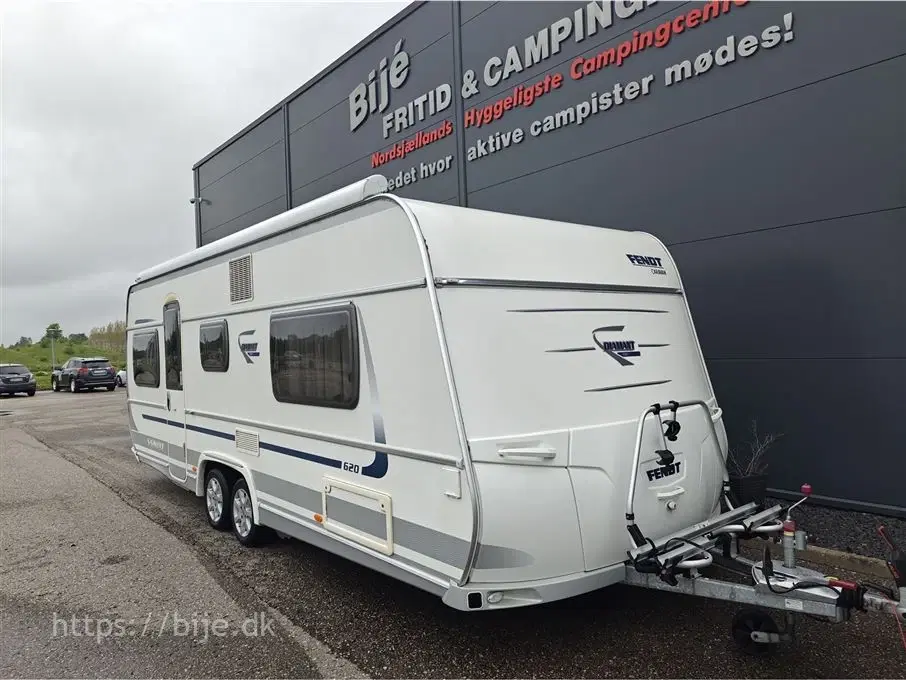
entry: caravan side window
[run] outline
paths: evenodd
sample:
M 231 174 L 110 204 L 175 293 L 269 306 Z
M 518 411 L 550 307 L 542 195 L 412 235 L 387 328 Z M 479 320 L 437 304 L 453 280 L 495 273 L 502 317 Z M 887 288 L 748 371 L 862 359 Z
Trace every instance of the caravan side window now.
M 228 329 L 226 319 L 202 324 L 199 331 L 200 353 L 200 359 L 203 370 L 209 372 L 227 372 L 229 364 L 229 354 Z
M 160 387 L 160 364 L 159 343 L 157 330 L 138 332 L 133 335 L 132 347 L 133 361 L 133 382 L 138 386 L 145 386 L 155 388 Z
M 359 360 L 356 315 L 354 306 L 350 304 L 316 311 L 280 314 L 272 317 L 270 327 L 270 355 L 273 393 L 277 401 L 291 403 L 355 410 L 359 397 Z

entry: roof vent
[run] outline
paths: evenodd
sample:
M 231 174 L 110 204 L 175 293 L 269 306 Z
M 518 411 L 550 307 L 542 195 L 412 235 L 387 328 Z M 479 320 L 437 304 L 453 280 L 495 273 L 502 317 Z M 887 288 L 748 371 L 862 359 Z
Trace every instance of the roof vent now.
M 252 269 L 251 254 L 249 254 L 229 261 L 229 275 L 230 297 L 231 303 L 241 302 L 251 300 L 253 296 L 252 277 Z

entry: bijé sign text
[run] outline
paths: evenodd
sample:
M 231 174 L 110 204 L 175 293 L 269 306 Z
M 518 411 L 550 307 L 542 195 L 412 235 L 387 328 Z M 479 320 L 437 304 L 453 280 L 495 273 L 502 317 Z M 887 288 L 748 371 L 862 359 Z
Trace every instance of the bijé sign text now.
M 614 18 L 627 19 L 655 3 L 659 0 L 599 0 L 590 2 L 526 38 L 520 43 L 511 45 L 503 56 L 492 56 L 485 63 L 482 70 L 482 82 L 488 87 L 494 87 L 528 68 L 542 63 L 560 52 L 564 43 L 571 38 L 577 44 L 614 24 Z M 348 96 L 350 132 L 357 131 L 372 114 L 382 114 L 382 131 L 385 140 L 392 132 L 400 133 L 418 123 L 447 110 L 452 104 L 452 84 L 443 83 L 385 114 L 391 104 L 392 92 L 403 87 L 410 74 L 411 57 L 403 48 L 403 40 L 398 40 L 391 56 L 381 59 L 376 69 L 371 70 L 366 79 L 355 87 Z M 478 81 L 474 70 L 468 69 L 462 76 L 462 97 L 467 99 L 479 93 Z

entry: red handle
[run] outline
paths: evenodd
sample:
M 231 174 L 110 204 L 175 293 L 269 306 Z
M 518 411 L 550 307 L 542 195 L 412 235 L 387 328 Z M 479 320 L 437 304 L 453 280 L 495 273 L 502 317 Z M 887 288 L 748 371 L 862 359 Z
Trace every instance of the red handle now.
M 882 539 L 886 542 L 890 549 L 894 551 L 898 549 L 897 548 L 892 538 L 884 525 L 880 525 L 877 530 Z

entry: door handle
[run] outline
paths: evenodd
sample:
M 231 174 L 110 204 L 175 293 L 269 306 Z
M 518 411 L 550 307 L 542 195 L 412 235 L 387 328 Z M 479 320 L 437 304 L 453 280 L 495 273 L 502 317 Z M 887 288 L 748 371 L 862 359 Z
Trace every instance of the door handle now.
M 169 412 L 170 408 L 170 404 L 171 400 L 170 399 L 170 394 L 168 390 L 166 397 L 167 403 L 167 409 Z
M 536 447 L 505 447 L 497 449 L 500 457 L 527 457 L 541 459 L 552 459 L 556 457 L 557 449 L 549 447 L 540 446 Z
M 660 500 L 664 500 L 672 498 L 683 494 L 686 490 L 682 487 L 677 487 L 669 491 L 657 493 L 657 498 Z

